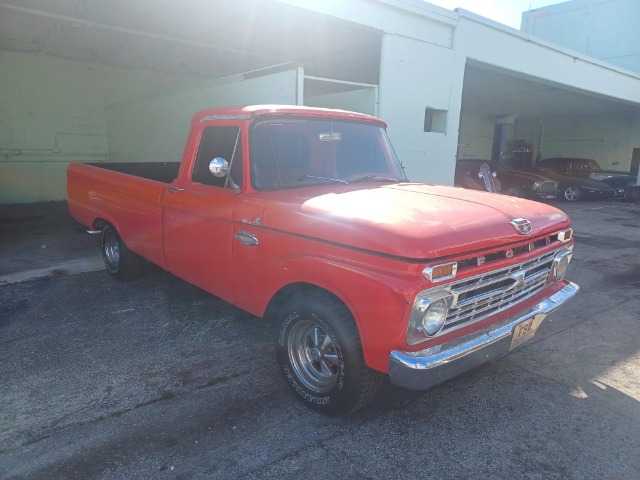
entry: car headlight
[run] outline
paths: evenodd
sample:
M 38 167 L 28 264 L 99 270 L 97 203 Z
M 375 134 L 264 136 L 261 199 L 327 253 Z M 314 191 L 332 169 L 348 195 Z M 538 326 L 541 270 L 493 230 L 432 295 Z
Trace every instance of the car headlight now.
M 567 248 L 562 248 L 555 256 L 552 265 L 549 276 L 549 281 L 561 281 L 564 277 L 567 271 L 573 252 Z
M 541 181 L 535 181 L 533 185 L 533 189 L 537 190 L 542 188 L 544 183 Z
M 432 292 L 421 292 L 416 298 L 413 305 L 408 325 L 406 338 L 409 345 L 414 345 L 438 334 L 444 326 L 453 298 L 451 294 L 444 290 L 439 290 Z

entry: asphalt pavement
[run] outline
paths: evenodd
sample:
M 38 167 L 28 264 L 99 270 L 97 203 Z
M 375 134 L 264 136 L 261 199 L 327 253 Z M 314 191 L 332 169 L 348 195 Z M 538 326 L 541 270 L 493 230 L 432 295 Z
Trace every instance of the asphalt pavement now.
M 0 479 L 96 479 L 357 478 L 640 479 L 640 204 L 585 202 L 557 205 L 571 213 L 576 235 L 575 254 L 567 276 L 583 288 L 578 297 L 543 323 L 533 340 L 509 355 L 421 394 L 385 384 L 381 396 L 369 407 L 348 418 L 328 418 L 310 411 L 290 393 L 276 365 L 270 325 L 152 266 L 140 280 L 124 283 L 114 280 L 102 269 L 98 237 L 88 235 L 65 214 L 63 203 L 0 212 Z

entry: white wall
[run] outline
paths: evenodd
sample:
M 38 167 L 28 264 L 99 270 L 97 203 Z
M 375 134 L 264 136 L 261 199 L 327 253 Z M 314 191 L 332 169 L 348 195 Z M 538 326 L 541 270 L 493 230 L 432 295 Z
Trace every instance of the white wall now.
M 107 107 L 109 136 L 109 155 L 111 161 L 180 161 L 193 114 L 202 109 L 219 106 L 259 104 L 296 104 L 297 71 L 293 70 L 245 79 L 242 75 L 235 76 L 195 85 L 185 90 L 178 90 L 124 102 Z
M 304 105 L 312 107 L 331 108 L 341 109 L 364 113 L 370 115 L 377 115 L 377 89 L 373 88 L 363 88 L 360 89 L 330 94 L 318 95 L 304 95 Z
M 533 10 L 522 14 L 521 31 L 558 44 L 570 49 L 633 71 L 640 72 L 640 0 L 575 0 Z
M 397 35 L 386 34 L 383 38 L 381 56 L 379 106 L 380 115 L 388 124 L 389 136 L 410 180 L 414 181 L 449 184 L 453 183 L 457 145 L 464 66 L 464 59 L 457 55 L 452 49 Z M 445 133 L 424 132 L 425 108 L 447 111 L 447 124 Z
M 490 160 L 492 155 L 493 139 L 495 124 L 492 120 L 486 117 L 467 115 L 461 115 L 460 124 L 460 132 L 457 159 L 485 159 Z

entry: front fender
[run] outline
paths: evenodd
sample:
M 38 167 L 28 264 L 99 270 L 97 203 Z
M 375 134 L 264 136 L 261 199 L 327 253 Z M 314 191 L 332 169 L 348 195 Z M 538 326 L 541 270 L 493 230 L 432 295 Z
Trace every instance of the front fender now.
M 242 308 L 262 317 L 269 303 L 279 291 L 290 285 L 301 283 L 313 285 L 330 292 L 340 299 L 350 310 L 356 322 L 361 338 L 366 363 L 370 367 L 386 373 L 388 366 L 388 355 L 392 349 L 404 347 L 408 314 L 415 296 L 424 286 L 421 281 L 418 266 L 333 246 L 320 246 L 309 240 L 296 240 L 309 248 L 282 247 L 277 253 L 266 247 L 268 235 L 261 234 L 261 246 L 250 250 L 247 246 L 239 252 L 252 251 L 253 259 L 250 263 L 251 276 L 241 275 L 235 279 L 240 281 L 235 290 L 250 293 L 236 296 L 236 303 Z M 264 254 L 268 259 L 261 262 Z M 238 272 L 238 263 L 233 272 Z

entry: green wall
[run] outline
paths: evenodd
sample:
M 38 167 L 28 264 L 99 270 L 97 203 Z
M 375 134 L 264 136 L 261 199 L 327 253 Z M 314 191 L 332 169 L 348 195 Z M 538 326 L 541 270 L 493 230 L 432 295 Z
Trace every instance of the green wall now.
M 610 114 L 598 116 L 566 117 L 551 118 L 532 121 L 522 120 L 517 123 L 517 138 L 531 139 L 531 131 L 535 131 L 536 152 L 540 152 L 542 158 L 563 157 L 575 157 L 592 158 L 598 161 L 602 168 L 625 171 L 629 171 L 634 148 L 640 148 L 640 115 L 622 114 Z
M 0 203 L 4 204 L 59 200 L 66 198 L 66 166 L 70 162 L 108 161 L 108 132 L 107 111 L 105 106 L 151 93 L 170 90 L 195 83 L 199 80 L 189 76 L 165 74 L 137 69 L 121 69 L 98 63 L 71 61 L 39 53 L 22 53 L 0 50 Z

